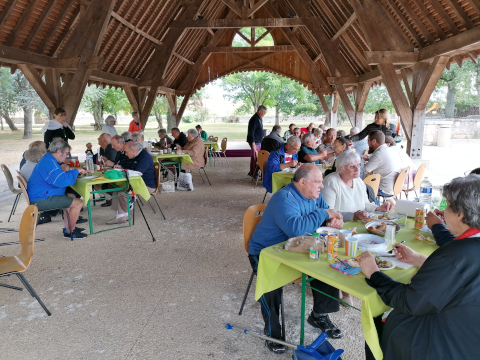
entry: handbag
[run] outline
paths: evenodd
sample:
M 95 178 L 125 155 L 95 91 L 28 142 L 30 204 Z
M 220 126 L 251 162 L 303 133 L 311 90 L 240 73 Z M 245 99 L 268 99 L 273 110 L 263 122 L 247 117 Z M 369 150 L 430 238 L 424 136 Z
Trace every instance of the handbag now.
M 180 173 L 178 177 L 177 188 L 177 190 L 188 191 L 194 190 L 193 184 L 192 177 L 191 173 Z
M 160 193 L 164 194 L 165 193 L 174 193 L 175 191 L 175 185 L 174 181 L 170 180 L 162 183 L 160 183 Z

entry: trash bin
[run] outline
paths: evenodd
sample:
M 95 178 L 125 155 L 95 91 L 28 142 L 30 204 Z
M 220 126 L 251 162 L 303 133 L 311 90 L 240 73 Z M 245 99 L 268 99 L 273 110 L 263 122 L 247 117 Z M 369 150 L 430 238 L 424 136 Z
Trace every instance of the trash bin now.
M 450 145 L 451 131 L 451 126 L 445 125 L 443 125 L 438 128 L 437 137 L 437 146 L 440 147 L 449 147 Z

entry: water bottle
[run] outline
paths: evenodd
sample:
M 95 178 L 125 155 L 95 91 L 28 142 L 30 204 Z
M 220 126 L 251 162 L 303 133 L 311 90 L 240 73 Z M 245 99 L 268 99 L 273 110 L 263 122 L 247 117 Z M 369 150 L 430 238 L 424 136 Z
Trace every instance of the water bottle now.
M 319 256 L 320 250 L 319 252 L 320 246 L 320 235 L 316 232 L 315 231 L 312 235 L 312 245 L 310 248 L 309 256 L 311 261 L 317 261 L 319 260 Z
M 94 170 L 93 153 L 92 154 L 88 153 L 86 156 L 86 169 L 93 172 Z
M 429 182 L 428 177 L 425 177 L 425 178 L 420 185 L 420 193 L 419 202 L 427 204 L 431 207 L 432 193 L 432 185 L 430 181 Z

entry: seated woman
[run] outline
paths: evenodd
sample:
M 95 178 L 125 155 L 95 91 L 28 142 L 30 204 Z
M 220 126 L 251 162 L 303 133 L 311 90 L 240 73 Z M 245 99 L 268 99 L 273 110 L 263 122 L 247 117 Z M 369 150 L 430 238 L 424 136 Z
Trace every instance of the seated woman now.
M 401 244 L 397 244 L 396 258 L 420 268 L 408 284 L 396 282 L 385 273 L 380 272 L 373 257 L 368 251 L 360 255 L 359 263 L 369 285 L 373 287 L 386 305 L 393 308 L 379 330 L 381 347 L 385 360 L 420 359 L 424 360 L 443 359 L 473 359 L 479 357 L 480 317 L 479 307 L 480 301 L 480 264 L 478 260 L 478 251 L 480 242 L 480 175 L 470 175 L 454 179 L 443 187 L 443 195 L 446 199 L 447 207 L 444 212 L 445 221 L 450 231 L 456 238 L 435 250 L 429 257 L 418 253 L 410 248 Z M 367 359 L 374 358 L 367 347 Z
M 24 155 L 26 160 L 25 164 L 20 168 L 20 172 L 27 182 L 32 174 L 33 170 L 38 162 L 43 156 L 47 151 L 45 146 L 42 141 L 43 147 L 33 147 L 27 150 Z
M 309 133 L 304 135 L 302 139 L 302 145 L 300 150 L 298 154 L 298 158 L 299 162 L 304 163 L 318 164 L 327 157 L 327 150 L 325 150 L 319 154 L 315 149 L 316 145 L 316 139 L 314 134 Z
M 349 142 L 346 138 L 342 137 L 340 137 L 336 139 L 335 140 L 332 148 L 335 154 L 335 156 L 339 156 L 341 153 L 345 152 L 349 152 Z M 360 159 L 360 178 L 363 179 L 365 178 L 364 161 L 361 157 Z M 336 171 L 336 162 L 335 160 L 331 169 L 327 169 L 324 174 L 325 177 L 330 174 Z
M 326 203 L 333 209 L 342 212 L 345 221 L 358 220 L 365 220 L 368 212 L 377 211 L 389 211 L 391 207 L 390 203 L 385 203 L 379 207 L 375 204 L 369 202 L 365 183 L 360 178 L 360 158 L 355 152 L 345 151 L 336 160 L 336 172 L 330 174 L 329 176 L 324 178 L 324 188 L 321 189 L 321 193 Z

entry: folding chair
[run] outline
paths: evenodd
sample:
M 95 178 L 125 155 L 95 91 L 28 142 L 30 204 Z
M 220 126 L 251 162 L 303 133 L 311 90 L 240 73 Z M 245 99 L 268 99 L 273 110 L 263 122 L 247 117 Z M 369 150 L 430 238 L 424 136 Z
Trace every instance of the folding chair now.
M 405 180 L 405 178 L 410 167 L 406 167 L 400 172 L 395 181 L 393 190 L 394 194 L 390 196 L 386 197 L 382 196 L 377 196 L 379 197 L 383 197 L 384 201 L 389 198 L 393 198 L 392 197 L 396 198 L 396 196 L 400 194 L 400 198 L 401 198 L 401 194 Z
M 227 138 L 223 138 L 221 144 L 221 151 L 218 152 L 219 156 L 223 154 L 223 158 L 224 157 L 228 167 L 229 165 L 226 155 L 225 150 L 226 152 L 227 144 Z
M 15 188 L 12 175 L 10 171 L 6 165 L 2 164 L 1 167 L 4 173 L 10 191 L 16 196 L 7 222 L 9 222 L 11 218 L 12 215 L 14 214 L 19 201 L 20 196 L 22 193 L 21 189 L 19 189 Z
M 205 170 L 205 168 L 208 162 L 208 156 L 209 152 L 208 148 L 205 147 L 204 156 L 204 166 L 200 167 L 197 169 L 202 179 L 202 180 L 204 184 L 205 182 L 201 173 L 200 170 L 203 170 L 206 177 L 208 181 L 210 186 L 211 186 L 211 183 L 209 179 Z
M 418 197 L 417 192 L 417 191 L 420 187 L 421 182 L 424 180 L 425 176 L 425 171 L 427 164 L 428 163 L 422 163 L 418 168 L 413 181 L 413 186 L 411 189 L 403 190 L 408 200 L 408 196 L 411 191 L 414 191 L 416 196 Z

